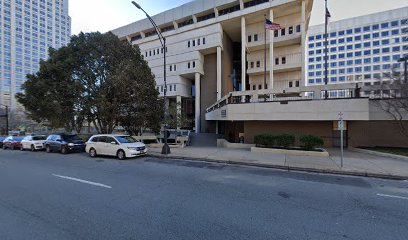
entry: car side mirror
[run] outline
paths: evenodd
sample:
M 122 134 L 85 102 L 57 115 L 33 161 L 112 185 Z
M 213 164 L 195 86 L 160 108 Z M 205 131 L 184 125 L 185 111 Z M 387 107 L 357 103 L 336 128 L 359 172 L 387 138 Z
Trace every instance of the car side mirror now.
M 114 142 L 111 142 L 112 145 L 116 145 L 118 143 Z

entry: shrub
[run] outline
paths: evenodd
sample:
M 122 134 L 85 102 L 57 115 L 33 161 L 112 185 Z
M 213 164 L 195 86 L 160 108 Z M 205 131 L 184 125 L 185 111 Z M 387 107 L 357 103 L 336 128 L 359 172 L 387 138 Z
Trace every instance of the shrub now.
M 324 145 L 324 142 L 322 138 L 317 136 L 311 135 L 304 135 L 299 138 L 302 147 L 307 150 L 312 150 L 316 148 Z
M 276 137 L 276 145 L 280 147 L 284 147 L 287 148 L 293 145 L 294 145 L 295 141 L 295 136 L 290 134 L 282 134 L 277 136 Z
M 273 147 L 275 145 L 275 141 L 276 137 L 274 135 L 270 134 L 258 134 L 260 135 L 256 135 L 254 140 L 256 145 L 256 146 L 261 147 Z

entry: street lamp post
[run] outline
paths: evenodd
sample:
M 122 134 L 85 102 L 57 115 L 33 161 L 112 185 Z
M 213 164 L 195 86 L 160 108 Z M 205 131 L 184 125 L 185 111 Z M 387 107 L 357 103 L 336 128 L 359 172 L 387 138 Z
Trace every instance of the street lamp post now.
M 132 4 L 137 8 L 144 12 L 146 16 L 153 26 L 158 36 L 160 43 L 161 43 L 164 55 L 164 144 L 162 150 L 162 154 L 166 154 L 164 155 L 170 154 L 170 148 L 168 144 L 167 137 L 167 92 L 166 71 L 166 39 L 162 34 L 156 23 L 154 21 L 144 9 L 138 4 L 134 1 L 132 1 Z

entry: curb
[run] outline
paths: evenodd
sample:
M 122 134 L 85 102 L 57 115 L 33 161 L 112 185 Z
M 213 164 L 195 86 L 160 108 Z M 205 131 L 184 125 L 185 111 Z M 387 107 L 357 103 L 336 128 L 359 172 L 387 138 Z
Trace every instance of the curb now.
M 408 157 L 394 154 L 386 153 L 370 150 L 358 148 L 350 148 L 350 150 L 361 153 L 364 153 L 373 155 L 382 157 L 386 157 L 395 159 L 408 161 Z
M 275 169 L 290 171 L 308 172 L 315 173 L 329 174 L 340 175 L 352 176 L 384 179 L 397 180 L 408 180 L 408 176 L 393 175 L 363 172 L 350 171 L 336 170 L 323 169 L 309 168 L 288 166 L 276 165 L 243 162 L 239 161 L 227 160 L 221 160 L 202 158 L 198 158 L 178 156 L 164 156 L 160 154 L 154 154 L 148 153 L 146 156 L 162 159 L 186 160 L 191 161 L 196 161 L 214 163 L 226 164 L 246 166 Z

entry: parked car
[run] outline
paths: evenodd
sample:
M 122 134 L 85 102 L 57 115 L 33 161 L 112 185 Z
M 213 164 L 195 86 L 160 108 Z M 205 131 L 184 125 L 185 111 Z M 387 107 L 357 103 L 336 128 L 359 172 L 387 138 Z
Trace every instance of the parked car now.
M 145 144 L 136 140 L 130 136 L 126 135 L 95 135 L 90 138 L 86 144 L 86 152 L 88 152 L 91 157 L 96 157 L 97 155 L 116 156 L 118 159 L 123 160 L 127 158 L 134 157 L 146 154 L 147 150 Z
M 2 148 L 5 149 L 9 149 L 13 150 L 16 149 L 20 149 L 21 147 L 21 141 L 23 140 L 24 136 L 10 136 L 3 140 L 3 144 Z
M 44 143 L 47 138 L 46 136 L 42 135 L 34 135 L 32 136 L 26 136 L 21 142 L 21 148 L 20 148 L 22 151 L 28 149 L 32 151 L 41 150 L 45 149 L 44 148 Z
M 45 150 L 49 153 L 55 151 L 64 154 L 71 152 L 83 152 L 85 149 L 85 141 L 82 140 L 78 135 L 74 134 L 60 134 L 58 135 L 52 135 L 48 136 L 44 143 Z

